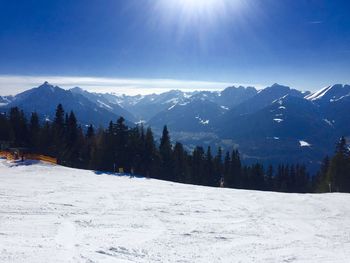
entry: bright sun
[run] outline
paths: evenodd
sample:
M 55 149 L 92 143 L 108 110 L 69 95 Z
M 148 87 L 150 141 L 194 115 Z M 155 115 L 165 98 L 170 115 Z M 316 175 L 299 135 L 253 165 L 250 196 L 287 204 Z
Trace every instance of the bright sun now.
M 187 14 L 188 15 L 196 16 L 197 15 L 205 15 L 210 13 L 215 12 L 225 7 L 227 0 L 167 0 L 168 4 L 173 6 L 174 8 L 178 8 L 182 12 Z
M 206 38 L 211 38 L 213 33 L 217 32 L 219 28 L 224 29 L 226 26 L 234 24 L 239 26 L 239 20 L 251 0 L 155 0 L 153 3 L 153 9 L 152 24 L 158 27 L 163 27 L 165 31 L 173 30 L 177 40 L 181 40 L 182 38 L 190 35 L 196 37 L 201 46 L 206 46 Z
M 194 9 L 194 10 L 203 8 L 207 8 L 215 6 L 220 1 L 216 0 L 178 0 L 177 2 L 185 8 Z
M 178 23 L 182 24 L 186 23 L 193 26 L 196 24 L 201 24 L 214 23 L 232 14 L 233 11 L 237 11 L 241 5 L 243 0 L 157 0 L 157 9 L 165 19 L 177 19 Z

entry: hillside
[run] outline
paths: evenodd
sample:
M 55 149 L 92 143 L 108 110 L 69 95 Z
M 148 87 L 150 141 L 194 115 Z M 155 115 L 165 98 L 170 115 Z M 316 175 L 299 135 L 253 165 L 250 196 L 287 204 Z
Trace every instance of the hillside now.
M 0 160 L 0 262 L 254 262 L 346 262 L 350 257 L 350 194 L 303 195 L 210 188 L 178 184 L 161 181 L 115 176 L 43 164 L 19 166 Z

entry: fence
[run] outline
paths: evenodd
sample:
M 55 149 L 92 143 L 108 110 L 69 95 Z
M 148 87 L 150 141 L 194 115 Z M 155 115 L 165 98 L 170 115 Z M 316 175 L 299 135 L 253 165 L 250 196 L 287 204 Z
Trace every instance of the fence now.
M 57 159 L 55 158 L 43 155 L 27 153 L 22 155 L 25 160 L 35 160 L 42 161 L 54 164 L 57 164 Z M 5 158 L 8 160 L 12 160 L 21 159 L 13 153 L 6 151 L 0 151 L 0 157 Z

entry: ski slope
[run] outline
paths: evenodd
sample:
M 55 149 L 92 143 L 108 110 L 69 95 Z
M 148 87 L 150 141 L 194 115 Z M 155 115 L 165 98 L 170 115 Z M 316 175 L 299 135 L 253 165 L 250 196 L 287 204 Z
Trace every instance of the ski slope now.
M 299 195 L 212 188 L 178 184 L 154 180 L 120 177 L 40 163 L 26 166 L 17 166 L 0 159 L 0 262 L 88 262 L 278 262 L 350 262 L 350 194 Z

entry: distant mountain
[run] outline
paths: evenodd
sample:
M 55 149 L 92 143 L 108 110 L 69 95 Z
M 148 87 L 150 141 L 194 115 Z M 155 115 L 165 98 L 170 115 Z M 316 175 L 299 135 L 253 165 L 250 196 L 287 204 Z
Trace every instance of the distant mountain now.
M 246 159 L 253 161 L 261 161 L 267 163 L 292 162 L 304 162 L 310 166 L 317 167 L 318 165 L 317 161 L 321 160 L 329 151 L 333 151 L 334 143 L 339 135 L 335 131 L 322 117 L 319 107 L 311 102 L 300 97 L 286 95 L 270 104 L 270 105 L 253 113 L 235 116 L 229 122 L 223 123 L 219 132 L 219 137 L 232 139 L 239 147 L 244 154 Z
M 51 85 L 46 82 L 44 84 L 36 88 L 31 89 L 15 96 L 11 102 L 2 108 L 18 107 L 22 109 L 28 114 L 35 111 L 43 118 L 50 120 L 53 120 L 57 105 L 61 103 L 66 111 L 66 112 L 73 111 L 82 125 L 94 124 L 96 126 L 107 126 L 110 120 L 115 120 L 121 115 L 112 112 L 91 101 L 84 96 L 80 94 Z
M 173 140 L 179 140 L 190 150 L 197 145 L 221 147 L 225 150 L 230 150 L 234 147 L 240 149 L 243 159 L 247 162 L 254 162 L 258 161 L 267 164 L 277 164 L 283 162 L 301 162 L 307 164 L 309 168 L 317 168 L 321 159 L 326 155 L 333 152 L 335 143 L 341 135 L 350 137 L 350 86 L 339 84 L 327 87 L 314 93 L 299 91 L 286 86 L 275 84 L 259 91 L 251 87 L 229 87 L 222 91 L 207 91 L 185 92 L 177 90 L 172 90 L 161 94 L 139 95 L 133 96 L 123 95 L 91 93 L 76 87 L 70 90 L 66 90 L 45 83 L 38 87 L 19 94 L 13 97 L 0 97 L 0 104 L 4 110 L 17 105 L 28 113 L 36 111 L 44 118 L 53 119 L 55 108 L 61 102 L 67 111 L 73 110 L 82 124 L 107 125 L 110 120 L 116 120 L 120 115 L 132 122 L 143 121 L 146 126 L 151 126 L 158 135 L 164 125 L 168 125 Z M 128 125 L 135 125 L 129 121 Z
M 243 87 L 241 86 L 237 87 L 237 88 L 233 86 L 234 87 L 229 87 L 222 91 L 219 95 L 217 101 L 218 104 L 221 105 L 231 108 L 232 108 L 246 101 L 251 98 L 257 94 L 257 90 L 253 87 Z
M 13 100 L 13 96 L 0 96 L 0 106 L 4 106 L 8 104 Z
M 335 102 L 347 96 L 350 96 L 350 85 L 347 85 L 337 84 L 335 85 L 326 87 L 315 93 L 309 95 L 305 97 L 307 99 L 319 105 L 324 104 L 326 104 L 330 102 Z
M 184 92 L 177 90 L 173 90 L 160 94 L 152 94 L 144 96 L 138 96 L 128 97 L 124 96 L 124 101 L 122 101 L 122 98 L 119 98 L 119 103 L 126 109 L 131 112 L 140 120 L 148 121 L 160 112 L 166 110 L 171 107 L 179 103 L 184 103 L 190 95 Z
M 220 92 L 203 91 L 184 94 L 179 92 L 177 93 L 179 96 L 166 101 L 171 104 L 162 103 L 168 107 L 161 111 L 149 120 L 148 124 L 159 129 L 166 124 L 172 131 L 191 132 L 211 132 L 217 119 L 224 115 L 230 108 L 253 97 L 257 92 L 254 88 L 234 87 L 230 87 Z M 176 95 L 173 92 L 172 95 Z
M 129 112 L 120 106 L 117 102 L 113 102 L 105 97 L 104 94 L 95 93 L 91 93 L 82 89 L 78 87 L 76 87 L 69 90 L 74 94 L 79 94 L 83 96 L 101 108 L 111 112 L 112 113 L 119 116 L 123 116 L 126 119 L 130 121 L 136 121 L 135 117 Z
M 148 123 L 150 126 L 155 127 L 160 129 L 162 127 L 166 124 L 170 130 L 176 131 L 189 132 L 207 132 L 212 130 L 212 121 L 222 115 L 223 115 L 226 110 L 221 107 L 217 104 L 210 101 L 203 100 L 196 99 L 181 103 L 175 104 L 166 110 L 159 113 L 151 119 Z
M 214 103 L 225 109 L 228 109 L 254 96 L 257 92 L 255 88 L 249 87 L 230 87 L 220 92 L 218 91 L 208 91 L 183 92 L 179 90 L 173 90 L 160 94 L 152 94 L 143 96 L 139 95 L 135 96 L 129 96 L 125 95 L 119 96 L 112 94 L 98 94 L 104 97 L 111 103 L 117 104 L 133 114 L 138 120 L 149 121 L 152 119 L 152 123 L 157 115 L 164 111 L 165 112 L 176 105 L 184 104 L 196 100 L 201 100 Z
M 343 85 L 339 84 L 327 87 L 305 98 L 311 101 L 316 105 L 318 105 L 325 121 L 336 131 L 342 135 L 346 136 L 350 136 L 350 113 L 349 115 L 350 107 L 350 85 Z
M 255 95 L 241 103 L 232 108 L 225 116 L 224 122 L 235 116 L 250 114 L 255 112 L 268 106 L 276 100 L 288 95 L 298 97 L 304 97 L 305 95 L 300 91 L 284 86 L 277 84 L 275 84 L 270 87 L 260 90 Z

